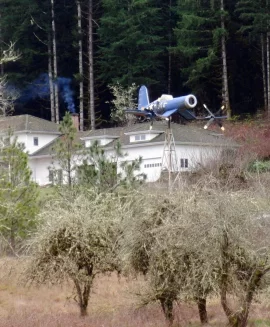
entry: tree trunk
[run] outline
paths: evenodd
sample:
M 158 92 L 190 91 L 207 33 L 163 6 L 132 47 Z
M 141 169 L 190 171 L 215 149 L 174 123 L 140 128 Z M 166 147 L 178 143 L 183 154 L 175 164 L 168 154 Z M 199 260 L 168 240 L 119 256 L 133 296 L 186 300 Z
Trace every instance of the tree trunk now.
M 57 59 L 57 53 L 56 36 L 55 19 L 54 4 L 54 0 L 51 0 L 51 6 L 52 26 L 52 32 L 53 52 L 53 72 L 54 86 L 54 90 L 55 110 L 55 117 L 56 123 L 60 124 L 59 123 L 59 90 L 57 80 L 58 76 Z
M 78 299 L 78 303 L 80 310 L 80 315 L 82 316 L 86 316 L 87 314 L 87 310 L 90 292 L 91 291 L 92 283 L 93 279 L 91 278 L 85 282 L 83 284 L 81 288 L 79 281 L 77 279 L 73 278 L 73 282 L 74 282 L 77 293 Z
M 245 291 L 245 297 L 241 300 L 240 304 L 240 308 L 232 310 L 229 306 L 227 299 L 228 279 L 229 267 L 232 262 L 230 261 L 229 248 L 229 243 L 228 236 L 226 230 L 223 233 L 223 238 L 221 247 L 222 269 L 221 286 L 220 284 L 221 296 L 221 304 L 229 322 L 229 326 L 234 327 L 246 327 L 248 322 L 248 317 L 250 308 L 253 298 L 254 294 L 260 285 L 261 280 L 263 276 L 268 270 L 262 271 L 264 270 L 258 269 L 254 270 L 251 277 L 250 276 L 249 282 Z
M 173 300 L 170 298 L 166 297 L 162 297 L 161 296 L 160 301 L 162 308 L 164 314 L 169 326 L 172 326 L 174 318 L 173 311 Z
M 268 106 L 267 93 L 267 84 L 265 70 L 265 45 L 264 36 L 262 32 L 261 34 L 261 59 L 262 73 L 263 81 L 264 99 L 264 110 L 267 110 Z
M 53 73 L 52 62 L 51 37 L 50 33 L 48 33 L 48 69 L 49 83 L 50 101 L 51 117 L 51 121 L 54 122 L 55 122 L 55 100 L 54 96 L 55 96 L 54 92 Z
M 172 16 L 171 14 L 172 0 L 169 0 L 169 42 L 168 59 L 168 94 L 171 94 L 171 78 L 172 60 L 172 56 L 170 48 L 172 44 L 172 34 L 171 17 Z
M 92 130 L 95 130 L 95 118 L 94 97 L 94 82 L 93 61 L 93 1 L 89 0 L 89 4 L 88 23 L 88 50 L 89 70 L 89 90 L 88 88 L 89 94 L 89 107 L 88 116 L 90 119 L 90 125 Z
M 222 101 L 227 111 L 227 117 L 231 119 L 231 110 L 229 96 L 228 80 L 227 63 L 226 43 L 225 30 L 225 26 L 224 5 L 224 0 L 220 0 L 221 21 L 221 28 L 223 32 L 221 39 L 222 57 L 222 90 L 223 90 L 222 95 Z
M 69 150 L 69 155 L 67 159 L 67 164 L 68 168 L 67 166 L 68 182 L 68 186 L 71 187 L 72 185 L 72 166 L 71 161 L 72 155 Z
M 1 21 L 2 15 L 0 12 L 0 35 L 1 45 L 0 50 L 1 54 L 3 53 L 3 49 L 2 44 L 3 46 L 4 42 L 2 35 L 2 28 Z M 4 65 L 5 64 L 1 63 L 1 71 L 0 73 L 2 78 L 4 75 Z
M 16 252 L 16 242 L 15 233 L 16 235 L 15 228 L 16 227 L 13 219 L 12 217 L 12 222 L 10 232 L 10 251 L 8 251 L 8 253 L 10 256 L 14 256 Z
M 270 117 L 270 57 L 269 53 L 270 49 L 269 46 L 269 39 L 270 33 L 268 32 L 267 31 L 266 40 L 266 44 L 267 50 L 266 48 L 267 54 L 267 113 L 269 119 Z
M 83 131 L 84 127 L 84 121 L 83 102 L 84 98 L 83 87 L 83 55 L 82 36 L 82 19 L 81 6 L 81 2 L 77 1 L 78 22 L 78 33 L 79 39 L 78 43 L 79 49 L 79 79 L 80 77 L 79 86 L 79 97 L 80 105 L 79 103 L 80 109 L 80 130 Z
M 208 323 L 208 319 L 206 305 L 206 299 L 204 298 L 200 298 L 197 300 L 197 304 L 199 313 L 200 320 L 202 324 L 206 324 Z

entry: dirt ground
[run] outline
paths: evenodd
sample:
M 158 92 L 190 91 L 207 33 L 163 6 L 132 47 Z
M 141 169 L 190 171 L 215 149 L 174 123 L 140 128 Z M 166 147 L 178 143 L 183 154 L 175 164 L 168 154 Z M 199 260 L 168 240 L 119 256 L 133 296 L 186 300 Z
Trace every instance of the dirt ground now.
M 122 278 L 118 279 L 117 275 L 103 276 L 97 279 L 90 300 L 88 312 L 88 316 L 84 318 L 80 318 L 78 307 L 74 299 L 74 293 L 71 285 L 66 284 L 64 287 L 54 286 L 30 287 L 26 288 L 22 285 L 18 284 L 20 280 L 20 275 L 12 260 L 1 261 L 0 268 L 0 327 L 117 327 L 166 327 L 163 315 L 158 304 L 152 304 L 142 308 L 139 307 L 139 298 L 136 294 L 140 293 L 144 285 L 144 280 L 128 279 Z M 196 306 L 180 303 L 175 304 L 175 313 L 176 315 L 175 326 L 181 327 L 192 326 L 199 326 L 198 314 Z M 252 307 L 249 326 L 263 327 L 270 326 L 270 299 L 264 297 L 262 301 L 254 303 Z M 226 326 L 226 318 L 223 313 L 218 300 L 212 299 L 208 305 L 208 312 L 210 320 L 209 326 Z

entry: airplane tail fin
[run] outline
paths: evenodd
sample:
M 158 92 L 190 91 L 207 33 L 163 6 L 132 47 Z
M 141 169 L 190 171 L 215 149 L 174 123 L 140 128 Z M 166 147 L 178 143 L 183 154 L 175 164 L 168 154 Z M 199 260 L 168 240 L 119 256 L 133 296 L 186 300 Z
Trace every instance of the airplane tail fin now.
M 142 108 L 147 107 L 149 105 L 149 101 L 148 90 L 146 86 L 144 85 L 142 85 L 139 90 L 138 107 L 139 110 L 142 110 Z

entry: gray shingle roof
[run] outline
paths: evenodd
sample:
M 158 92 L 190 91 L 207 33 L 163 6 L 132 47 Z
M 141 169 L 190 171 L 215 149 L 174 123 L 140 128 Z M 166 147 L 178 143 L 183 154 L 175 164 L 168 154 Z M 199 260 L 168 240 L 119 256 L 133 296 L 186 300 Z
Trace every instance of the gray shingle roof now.
M 165 141 L 165 133 L 167 126 L 167 121 L 158 121 L 154 123 L 152 134 L 153 132 L 158 131 L 158 135 L 150 141 L 139 141 L 130 143 L 130 135 L 126 135 L 126 133 L 132 133 L 149 132 L 150 123 L 139 123 L 134 125 L 123 127 L 101 129 L 83 132 L 79 132 L 77 136 L 80 143 L 82 139 L 89 138 L 93 139 L 105 136 L 119 137 L 116 139 L 114 138 L 110 143 L 105 146 L 105 148 L 111 147 L 119 140 L 124 147 L 133 146 L 137 144 L 138 146 L 148 144 L 152 144 Z M 216 133 L 191 124 L 185 125 L 181 125 L 172 123 L 171 126 L 174 138 L 176 144 L 202 145 L 215 146 L 229 146 L 234 147 L 239 145 L 234 142 L 220 133 Z M 37 156 L 50 155 L 52 152 L 53 145 L 56 140 L 54 141 L 31 155 L 33 157 Z
M 231 140 L 220 133 L 216 133 L 212 131 L 208 130 L 204 130 L 203 127 L 198 127 L 198 125 L 189 124 L 185 125 L 180 125 L 172 122 L 171 127 L 174 138 L 176 144 L 209 145 L 237 146 L 237 144 Z M 122 132 L 119 139 L 123 145 L 130 145 L 130 136 L 123 133 L 138 132 L 142 132 L 149 131 L 150 123 L 142 123 L 140 124 L 136 124 L 132 126 L 123 128 Z M 156 121 L 153 126 L 153 130 L 164 131 L 155 138 L 147 142 L 151 143 L 160 142 L 165 142 L 165 132 L 167 128 L 167 121 Z M 139 140 L 138 144 L 142 144 L 143 142 Z M 135 144 L 134 142 L 131 144 Z
M 59 130 L 59 125 L 50 121 L 26 114 L 26 115 L 11 116 L 5 117 L 0 117 L 0 133 L 6 132 L 10 127 L 13 132 L 34 132 L 45 133 L 60 134 L 58 128 Z

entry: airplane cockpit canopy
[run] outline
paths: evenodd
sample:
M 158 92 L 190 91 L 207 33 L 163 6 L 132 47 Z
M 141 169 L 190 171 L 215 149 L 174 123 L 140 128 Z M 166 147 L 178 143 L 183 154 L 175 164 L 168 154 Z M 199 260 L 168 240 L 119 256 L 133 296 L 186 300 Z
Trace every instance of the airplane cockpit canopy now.
M 171 95 L 166 94 L 162 94 L 160 98 L 159 97 L 159 101 L 168 101 L 173 99 L 173 96 Z

